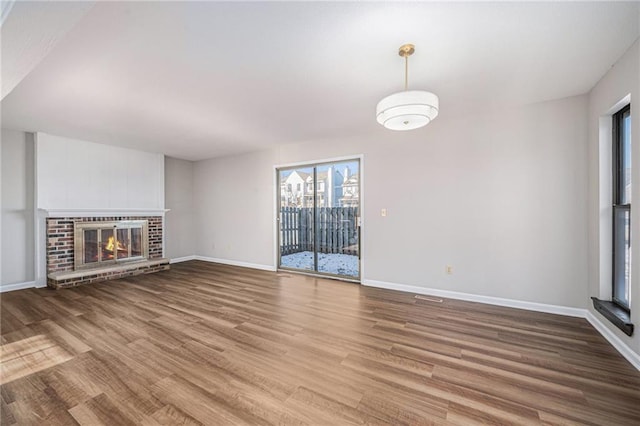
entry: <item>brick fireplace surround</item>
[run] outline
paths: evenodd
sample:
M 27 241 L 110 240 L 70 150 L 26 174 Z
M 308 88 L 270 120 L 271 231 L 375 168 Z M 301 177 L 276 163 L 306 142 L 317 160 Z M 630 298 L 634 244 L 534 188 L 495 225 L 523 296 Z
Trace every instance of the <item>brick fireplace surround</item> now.
M 169 269 L 169 260 L 163 257 L 163 216 L 112 216 L 110 217 L 47 217 L 46 222 L 46 258 L 47 286 L 54 288 L 66 288 L 96 282 L 136 275 L 151 273 Z M 144 261 L 135 261 L 93 269 L 74 271 L 74 222 L 94 222 L 117 221 L 122 220 L 148 220 L 149 250 L 149 258 Z

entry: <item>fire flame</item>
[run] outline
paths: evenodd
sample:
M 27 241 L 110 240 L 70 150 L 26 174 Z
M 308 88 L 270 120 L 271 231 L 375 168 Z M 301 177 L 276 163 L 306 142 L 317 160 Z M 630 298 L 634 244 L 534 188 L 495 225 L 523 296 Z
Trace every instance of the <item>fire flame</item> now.
M 108 240 L 107 244 L 105 248 L 108 251 L 114 251 L 115 245 L 116 247 L 116 242 L 113 236 L 110 236 Z M 120 241 L 117 241 L 117 249 L 120 250 L 126 250 L 126 248 L 122 245 Z

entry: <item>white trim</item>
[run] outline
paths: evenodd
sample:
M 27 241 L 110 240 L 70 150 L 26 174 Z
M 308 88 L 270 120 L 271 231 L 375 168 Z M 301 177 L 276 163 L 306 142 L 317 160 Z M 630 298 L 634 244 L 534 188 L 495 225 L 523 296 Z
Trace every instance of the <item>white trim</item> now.
M 275 165 L 274 170 L 285 168 L 289 168 L 303 166 L 311 166 L 319 164 L 323 164 L 337 162 L 343 162 L 351 160 L 358 159 L 362 160 L 364 158 L 364 154 L 354 154 L 351 155 L 336 157 L 313 160 L 307 160 L 303 161 L 284 164 Z
M 46 243 L 44 239 L 44 234 L 40 236 L 41 226 L 41 222 L 46 219 L 41 218 L 37 207 L 38 203 L 38 140 L 38 132 L 32 132 L 33 155 L 33 207 L 33 245 L 33 250 L 34 262 L 33 269 L 35 285 L 36 288 L 46 287 L 46 265 L 41 265 L 41 260 L 43 260 L 41 247 L 46 247 Z
M 157 204 L 155 205 L 161 206 L 165 206 L 165 154 L 156 154 L 159 158 L 157 162 L 158 172 L 158 178 L 157 185 L 158 191 Z
M 36 286 L 36 282 L 34 281 L 30 281 L 28 282 L 16 283 L 12 284 L 2 285 L 0 287 L 0 293 L 1 293 L 18 290 L 32 288 L 41 288 L 47 286 Z
M 39 187 L 38 183 L 39 179 L 39 156 L 38 152 L 40 148 L 39 135 L 41 134 L 35 131 L 34 136 L 34 215 L 35 219 L 34 236 L 34 268 L 34 278 L 37 286 L 46 286 L 47 282 L 46 259 L 46 212 L 38 207 Z
M 273 214 L 272 220 L 273 226 L 273 234 L 272 247 L 274 247 L 273 252 L 273 264 L 275 270 L 279 263 L 279 238 L 278 234 L 279 230 L 279 222 L 278 218 L 279 214 L 279 206 L 280 202 L 279 198 L 278 177 L 278 167 L 274 165 L 272 174 L 273 180 L 273 194 L 272 198 L 273 204 L 272 214 Z
M 613 115 L 626 106 L 631 103 L 631 93 L 629 93 L 626 95 L 610 107 L 603 115 L 606 116 L 611 116 Z
M 602 300 L 611 300 L 612 292 L 612 277 L 613 227 L 612 223 L 613 219 L 613 197 L 612 190 L 613 186 L 612 157 L 612 115 L 599 117 L 598 140 L 598 227 L 597 231 L 598 241 L 598 291 L 597 296 Z
M 46 248 L 47 244 L 46 239 L 46 217 L 44 212 L 38 209 L 36 212 L 36 222 L 35 235 L 36 239 L 35 254 L 35 262 L 36 266 L 35 271 L 35 281 L 40 286 L 46 286 L 47 281 L 46 258 Z
M 46 217 L 101 217 L 124 216 L 163 216 L 171 209 L 37 209 Z
M 640 370 L 640 355 L 636 353 L 625 343 L 596 317 L 591 311 L 587 311 L 586 316 L 587 321 L 629 362 L 637 369 Z
M 175 258 L 170 259 L 170 264 L 178 263 L 187 261 L 196 260 L 197 255 L 188 255 L 190 256 L 186 256 Z
M 585 318 L 587 310 L 585 309 L 546 304 L 509 299 L 458 292 L 400 284 L 371 280 L 363 280 L 363 284 L 367 286 L 407 292 L 475 302 L 508 307 L 575 317 Z
M 207 261 L 205 262 L 217 263 L 248 268 L 255 269 L 270 271 L 276 271 L 276 268 L 274 266 L 270 265 L 257 264 L 239 261 L 226 259 L 215 258 L 196 255 L 194 260 Z
M 359 281 L 362 282 L 365 276 L 365 269 L 364 265 L 366 252 L 364 243 L 366 230 L 365 221 L 365 189 L 364 187 L 365 183 L 364 168 L 365 170 L 364 161 L 364 153 L 357 156 L 359 160 L 359 208 L 360 212 L 359 216 L 360 220 L 359 251 Z

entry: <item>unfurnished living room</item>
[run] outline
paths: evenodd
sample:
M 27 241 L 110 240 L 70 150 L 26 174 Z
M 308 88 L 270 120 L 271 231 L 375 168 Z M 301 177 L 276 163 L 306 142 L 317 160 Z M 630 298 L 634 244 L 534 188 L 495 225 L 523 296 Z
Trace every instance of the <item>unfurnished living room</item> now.
M 375 2 L 51 1 L 1 0 L 0 424 L 5 425 L 623 425 L 640 425 L 640 226 L 635 201 L 640 199 L 640 2 Z

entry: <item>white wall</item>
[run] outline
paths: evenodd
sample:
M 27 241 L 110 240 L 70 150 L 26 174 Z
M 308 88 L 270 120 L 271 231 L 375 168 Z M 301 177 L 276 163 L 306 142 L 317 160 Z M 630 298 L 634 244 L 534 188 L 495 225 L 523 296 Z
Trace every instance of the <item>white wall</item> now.
M 0 286 L 5 287 L 16 284 L 34 281 L 34 150 L 33 135 L 24 132 L 2 129 L 1 136 L 1 253 Z
M 640 202 L 640 43 L 638 40 L 618 61 L 590 92 L 588 121 L 589 137 L 588 161 L 589 169 L 589 228 L 589 295 L 605 299 L 611 299 L 611 183 L 608 179 L 611 173 L 610 144 L 610 128 L 601 129 L 601 125 L 606 126 L 609 117 L 613 111 L 612 107 L 627 95 L 631 95 L 632 131 L 632 268 L 631 293 L 631 321 L 640 328 L 640 274 L 635 271 L 640 271 L 640 225 L 636 205 Z M 589 304 L 590 311 L 612 332 L 640 356 L 640 334 L 637 330 L 633 337 L 628 337 L 605 319 Z
M 392 132 L 382 128 L 368 136 L 307 142 L 244 155 L 196 162 L 194 172 L 194 200 L 195 223 L 198 228 L 196 254 L 257 265 L 274 266 L 274 165 L 351 155 L 364 154 L 363 270 L 365 279 L 580 308 L 587 307 L 587 228 L 585 211 L 587 196 L 587 99 L 585 95 L 504 111 L 497 111 L 448 121 L 436 120 L 424 129 L 412 132 Z M 453 266 L 453 275 L 445 275 L 445 264 Z M 388 217 L 380 217 L 380 208 L 387 208 Z
M 164 209 L 164 155 L 155 153 L 151 153 L 65 138 L 38 132 L 36 155 L 37 179 L 37 207 L 43 209 Z
M 165 257 L 176 259 L 195 255 L 196 242 L 195 244 L 193 201 L 193 180 L 194 162 L 165 157 L 165 205 L 170 211 L 165 214 L 165 240 L 166 250 Z
M 278 162 L 274 150 L 250 153 L 243 155 L 196 162 L 194 169 L 194 207 L 197 244 L 196 254 L 202 256 L 248 263 L 259 266 L 268 266 L 273 264 L 273 211 L 275 202 L 273 165 Z

